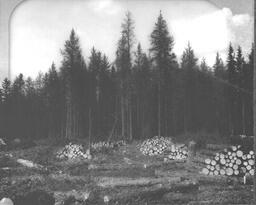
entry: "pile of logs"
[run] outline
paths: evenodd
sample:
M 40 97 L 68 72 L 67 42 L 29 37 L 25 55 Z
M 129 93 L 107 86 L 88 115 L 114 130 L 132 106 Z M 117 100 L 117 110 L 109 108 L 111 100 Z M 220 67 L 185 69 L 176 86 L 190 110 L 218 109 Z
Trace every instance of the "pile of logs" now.
M 61 159 L 66 159 L 70 160 L 75 159 L 91 159 L 91 156 L 88 150 L 86 151 L 84 151 L 84 149 L 82 145 L 75 144 L 71 143 L 68 144 L 57 152 L 56 158 Z
M 168 138 L 155 136 L 155 137 L 146 140 L 142 143 L 140 147 L 140 151 L 145 155 L 153 156 L 162 154 L 169 148 L 170 148 L 173 143 L 172 144 L 171 138 Z
M 202 173 L 208 175 L 217 175 L 238 176 L 244 176 L 249 174 L 250 175 L 254 175 L 254 152 L 252 151 L 245 151 L 240 144 L 237 146 L 232 146 L 219 153 L 216 153 L 214 157 L 211 159 L 205 159 L 205 163 L 206 167 L 202 169 Z
M 188 149 L 187 151 L 186 147 L 180 147 L 172 145 L 168 157 L 171 160 L 182 160 L 187 158 L 188 156 Z
M 91 147 L 92 151 L 96 152 L 100 152 L 109 150 L 121 147 L 121 146 L 125 146 L 126 144 L 127 143 L 123 140 L 118 140 L 120 141 L 110 142 L 102 141 L 94 143 L 91 144 Z

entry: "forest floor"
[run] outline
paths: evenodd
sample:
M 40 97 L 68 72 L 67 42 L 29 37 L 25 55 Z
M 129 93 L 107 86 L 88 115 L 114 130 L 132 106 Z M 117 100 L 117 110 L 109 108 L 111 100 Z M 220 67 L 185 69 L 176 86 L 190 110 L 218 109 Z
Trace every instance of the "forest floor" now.
M 138 143 L 134 142 L 109 153 L 96 153 L 91 161 L 59 161 L 54 157 L 60 146 L 54 146 L 46 142 L 38 142 L 36 146 L 27 149 L 23 149 L 0 152 L 0 155 L 11 154 L 13 159 L 20 158 L 30 160 L 43 166 L 48 169 L 41 170 L 33 168 L 25 167 L 12 161 L 0 167 L 9 166 L 8 170 L 0 170 L 0 198 L 5 197 L 11 197 L 18 191 L 24 192 L 37 189 L 45 190 L 54 193 L 56 204 L 60 205 L 67 196 L 72 195 L 76 198 L 83 198 L 88 200 L 80 204 L 129 204 L 133 205 L 140 204 L 154 205 L 159 204 L 174 205 L 178 204 L 201 205 L 218 204 L 222 205 L 227 204 L 252 204 L 253 194 L 251 185 L 241 183 L 244 179 L 219 176 L 206 176 L 200 173 L 203 167 L 203 161 L 210 153 L 218 150 L 201 150 L 197 155 L 193 161 L 170 161 L 164 162 L 164 156 L 159 156 L 151 157 L 142 155 L 138 147 Z

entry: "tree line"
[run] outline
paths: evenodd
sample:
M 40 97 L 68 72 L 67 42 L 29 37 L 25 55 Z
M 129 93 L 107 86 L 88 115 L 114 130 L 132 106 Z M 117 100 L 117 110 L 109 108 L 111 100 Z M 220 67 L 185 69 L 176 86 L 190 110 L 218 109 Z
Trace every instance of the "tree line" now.
M 210 133 L 215 133 L 221 136 L 227 136 L 233 134 L 252 134 L 253 49 L 246 60 L 240 46 L 236 51 L 230 42 L 227 58 L 225 63 L 217 52 L 216 61 L 212 68 L 207 65 L 205 59 L 199 62 L 190 44 L 184 50 L 179 63 L 173 50 L 174 44 L 174 39 L 168 29 L 167 23 L 160 12 L 150 37 L 150 44 L 149 55 L 144 51 L 139 43 L 135 45 L 135 25 L 130 12 L 127 12 L 121 26 L 121 34 L 117 44 L 115 61 L 110 63 L 106 55 L 92 47 L 88 63 L 84 58 L 79 38 L 73 28 L 61 51 L 62 57 L 61 66 L 57 69 L 54 62 L 47 73 L 39 73 L 36 79 L 26 78 L 21 74 L 12 81 L 4 79 L 0 91 L 0 135 L 8 138 L 23 137 L 43 138 L 48 137 L 72 139 L 91 137 L 95 139 L 107 139 L 118 136 L 129 140 L 155 136 L 173 136 L 183 133 L 203 131 Z

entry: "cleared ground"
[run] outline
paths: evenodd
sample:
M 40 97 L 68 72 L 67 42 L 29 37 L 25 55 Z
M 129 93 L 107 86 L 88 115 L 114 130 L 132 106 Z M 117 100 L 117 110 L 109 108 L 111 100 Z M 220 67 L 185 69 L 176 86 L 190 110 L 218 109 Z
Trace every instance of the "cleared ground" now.
M 192 205 L 205 204 L 252 204 L 253 193 L 251 184 L 244 185 L 242 178 L 214 176 L 206 176 L 199 173 L 204 166 L 203 160 L 210 155 L 218 151 L 213 149 L 204 149 L 199 151 L 193 161 L 170 161 L 164 162 L 164 156 L 151 157 L 142 155 L 138 149 L 139 143 L 135 142 L 106 153 L 96 153 L 91 161 L 58 161 L 55 157 L 56 151 L 61 148 L 45 141 L 37 142 L 37 146 L 28 149 L 24 149 L 1 152 L 2 159 L 5 154 L 12 154 L 11 159 L 0 161 L 1 167 L 9 167 L 10 169 L 0 171 L 1 178 L 0 191 L 0 197 L 13 197 L 19 194 L 27 192 L 31 190 L 40 189 L 54 193 L 56 204 L 61 204 L 70 195 L 81 201 L 77 204 L 163 204 L 188 204 Z M 30 160 L 43 166 L 43 169 L 29 168 L 14 162 L 19 158 Z

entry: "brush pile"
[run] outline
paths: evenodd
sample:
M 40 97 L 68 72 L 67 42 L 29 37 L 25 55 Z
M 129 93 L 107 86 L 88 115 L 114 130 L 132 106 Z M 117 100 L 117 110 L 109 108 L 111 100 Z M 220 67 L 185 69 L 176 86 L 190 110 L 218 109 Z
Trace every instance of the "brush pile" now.
M 92 143 L 91 146 L 92 151 L 97 152 L 105 152 L 111 150 L 116 149 L 122 146 L 125 146 L 126 144 L 127 143 L 123 140 L 119 140 L 121 141 L 111 142 L 107 142 L 103 141 L 95 143 Z
M 145 155 L 153 156 L 157 155 L 161 155 L 162 154 L 172 146 L 170 145 L 173 145 L 171 138 L 161 137 L 155 136 L 154 138 L 148 139 L 144 141 L 143 142 L 140 146 L 140 151 Z
M 82 145 L 74 144 L 72 143 L 68 143 L 64 148 L 60 149 L 57 153 L 56 158 L 61 159 L 73 160 L 74 159 L 91 159 L 91 156 L 89 152 L 84 151 L 84 149 Z
M 245 176 L 246 174 L 253 175 L 254 175 L 254 152 L 252 151 L 247 151 L 240 145 L 236 146 L 232 146 L 229 148 L 221 152 L 216 154 L 213 158 L 214 159 L 205 159 L 206 168 L 203 168 L 202 173 L 208 175 L 217 175 L 238 176 Z

